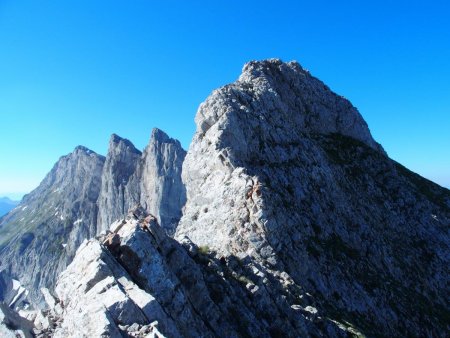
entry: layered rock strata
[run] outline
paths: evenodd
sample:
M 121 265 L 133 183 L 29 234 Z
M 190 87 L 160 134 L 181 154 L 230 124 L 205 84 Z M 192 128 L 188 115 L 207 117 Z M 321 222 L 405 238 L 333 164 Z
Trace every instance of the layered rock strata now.
M 365 122 L 349 101 L 335 94 L 325 85 L 294 62 L 283 63 L 279 59 L 248 63 L 237 81 L 215 91 L 200 107 L 196 116 L 197 130 L 183 165 L 183 178 L 187 191 L 187 204 L 175 237 L 180 240 L 186 236 L 199 246 L 207 246 L 227 257 L 232 256 L 251 260 L 272 271 L 273 276 L 286 273 L 291 277 L 294 284 L 311 294 L 324 316 L 340 323 L 348 323 L 367 335 L 400 336 L 439 336 L 449 328 L 448 289 L 450 202 L 450 191 L 416 175 L 389 158 L 381 147 L 373 139 Z
M 295 287 L 287 274 L 275 277 L 263 267 L 259 267 L 249 260 L 240 260 L 235 257 L 219 257 L 206 249 L 198 247 L 186 238 L 180 243 L 167 236 L 154 217 L 135 209 L 125 220 L 114 223 L 108 233 L 83 243 L 73 261 L 59 277 L 55 290 L 56 296 L 51 307 L 56 325 L 44 333 L 55 337 L 78 336 L 98 337 L 103 336 L 113 337 L 134 336 L 137 328 L 142 331 L 139 336 L 147 336 L 145 330 L 169 337 L 269 337 L 275 335 L 294 337 L 308 334 L 345 336 L 347 332 L 331 321 L 320 317 L 310 302 L 310 297 Z M 52 310 L 58 307 L 63 310 Z
M 186 153 L 182 148 L 179 141 L 169 138 L 164 132 L 155 128 L 152 132 L 150 142 L 142 154 L 128 140 L 120 138 L 116 135 L 112 136 L 108 153 L 102 176 L 102 187 L 99 199 L 98 233 L 107 229 L 111 223 L 125 216 L 130 208 L 137 204 L 139 204 L 156 216 L 161 225 L 169 234 L 173 234 L 176 226 L 181 216 L 181 210 L 186 200 L 185 188 L 181 180 L 181 168 Z
M 449 259 L 450 191 L 415 174 L 389 158 L 381 146 L 373 140 L 366 123 L 349 101 L 339 96 L 295 62 L 285 63 L 275 59 L 248 63 L 237 81 L 213 92 L 200 107 L 196 115 L 197 130 L 183 164 L 182 178 L 186 187 L 187 199 L 181 220 L 176 228 L 177 213 L 184 202 L 184 187 L 177 181 L 184 156 L 177 143 L 155 130 L 149 147 L 141 154 L 127 141 L 114 136 L 103 172 L 105 177 L 97 203 L 102 230 L 98 237 L 83 241 L 71 265 L 60 275 L 55 290 L 43 291 L 50 309 L 42 313 L 21 313 L 35 324 L 34 334 L 45 336 L 142 336 L 199 337 L 402 336 L 444 336 L 449 330 Z M 118 217 L 133 203 L 138 203 L 126 219 L 115 222 L 107 230 L 106 223 Z
M 85 238 L 90 238 L 96 234 L 97 204 L 101 183 L 101 174 L 105 158 L 84 147 L 79 146 L 70 154 L 61 158 L 42 182 L 37 189 L 25 196 L 20 205 L 5 216 L 0 221 L 0 267 L 5 278 L 19 280 L 21 285 L 29 291 L 28 300 L 39 304 L 42 300 L 40 288 L 44 286 L 49 287 L 54 287 L 57 275 L 65 268 L 79 246 Z
M 185 202 L 185 190 L 181 180 L 181 168 L 185 153 L 178 141 L 170 138 L 162 131 L 154 128 L 149 144 L 142 154 L 131 142 L 116 135 L 112 135 L 106 159 L 81 145 L 70 154 L 61 158 L 36 190 L 25 197 L 19 206 L 0 219 L 0 299 L 17 309 L 23 309 L 30 305 L 42 305 L 43 299 L 40 289 L 44 287 L 52 289 L 59 274 L 73 258 L 76 250 L 84 240 L 92 237 L 108 228 L 113 221 L 123 218 L 131 207 L 139 203 L 149 211 L 154 213 L 168 233 L 172 234 L 181 215 L 181 209 Z M 17 291 L 12 286 L 14 279 L 25 291 L 17 298 Z

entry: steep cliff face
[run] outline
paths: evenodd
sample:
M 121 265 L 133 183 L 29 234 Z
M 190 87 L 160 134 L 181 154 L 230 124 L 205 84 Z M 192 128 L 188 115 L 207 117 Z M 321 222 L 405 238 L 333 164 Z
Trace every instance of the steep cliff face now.
M 159 223 L 169 234 L 173 234 L 181 217 L 181 211 L 186 201 L 186 194 L 184 185 L 181 178 L 182 166 L 186 153 L 179 141 L 168 137 L 165 133 L 160 130 L 155 128 L 152 132 L 150 142 L 144 151 L 139 169 L 135 175 L 135 180 L 139 182 L 140 186 L 140 204 L 149 212 L 156 217 Z
M 66 337 L 67 335 L 97 337 L 104 335 L 111 337 L 136 336 L 141 337 L 157 333 L 156 337 L 264 337 L 276 336 L 293 337 L 312 335 L 346 336 L 346 331 L 331 321 L 318 318 L 314 307 L 305 305 L 310 301 L 305 293 L 303 300 L 297 299 L 297 305 L 291 308 L 288 303 L 302 295 L 302 291 L 293 286 L 290 279 L 285 275 L 275 278 L 262 267 L 256 269 L 249 260 L 243 261 L 231 256 L 220 258 L 184 238 L 182 245 L 168 236 L 153 216 L 146 216 L 142 211 L 134 210 L 127 219 L 113 224 L 109 234 L 84 242 L 74 260 L 60 276 L 56 288 L 56 299 L 49 302 L 54 324 L 39 333 L 44 336 Z
M 450 191 L 420 177 L 389 158 L 379 144 L 374 141 L 366 124 L 355 108 L 294 62 L 283 63 L 279 59 L 248 63 L 236 82 L 216 90 L 200 107 L 196 116 L 197 130 L 186 157 L 178 142 L 158 130 L 153 131 L 149 146 L 141 153 L 128 141 L 113 135 L 104 169 L 100 157 L 97 171 L 84 157 L 94 155 L 86 150 L 72 161 L 72 154 L 54 168 L 38 189 L 44 199 L 33 193 L 25 199 L 33 211 L 43 207 L 46 215 L 61 204 L 68 207 L 59 210 L 102 209 L 91 218 L 102 223 L 85 231 L 87 235 L 100 234 L 82 243 L 73 261 L 59 277 L 53 294 L 45 293 L 49 309 L 45 314 L 27 313 L 38 337 L 91 336 L 258 337 L 345 336 L 444 336 L 449 330 L 449 260 Z M 28 282 L 54 274 L 46 253 L 55 241 L 36 241 L 38 231 L 16 232 L 3 218 L 0 229 L 13 239 L 2 244 L 2 266 L 12 271 L 11 261 L 23 270 L 28 265 L 36 267 Z M 20 285 L 2 276 L 0 286 L 20 293 Z M 10 221 L 21 219 L 27 209 L 24 204 L 6 217 Z M 182 161 L 187 200 L 181 220 L 175 229 L 186 194 L 179 175 Z M 95 171 L 103 181 L 90 179 L 96 193 L 87 194 L 86 184 Z M 132 204 L 140 204 L 125 218 L 107 227 L 106 223 L 121 217 Z M 65 188 L 65 175 L 83 188 Z M 80 177 L 74 177 L 74 168 L 84 168 Z M 72 234 L 76 221 L 71 222 L 65 233 Z M 85 196 L 79 204 L 72 205 L 80 196 Z M 62 191 L 55 201 L 50 195 Z M 43 250 L 33 249 L 37 242 Z M 13 254 L 16 249 L 25 255 Z
M 274 166 L 287 168 L 298 160 L 300 155 L 308 156 L 308 152 L 315 156 L 314 151 L 310 152 L 302 142 L 312 143 L 311 135 L 335 133 L 352 137 L 378 152 L 383 153 L 381 146 L 374 141 L 364 120 L 350 102 L 334 93 L 324 84 L 304 70 L 296 62 L 284 63 L 276 59 L 263 62 L 251 62 L 245 65 L 238 81 L 214 91 L 200 107 L 195 118 L 197 129 L 184 165 L 183 179 L 187 186 L 188 202 L 185 216 L 178 232 L 182 234 L 187 233 L 195 240 L 197 235 L 208 239 L 209 244 L 216 240 L 218 249 L 224 249 L 230 240 L 229 232 L 236 228 L 232 222 L 228 222 L 230 205 L 220 197 L 229 193 L 232 199 L 244 196 L 240 206 L 233 208 L 235 212 L 244 210 L 242 205 L 246 203 L 245 198 L 251 189 L 257 190 L 258 178 L 243 177 L 249 169 L 260 168 L 270 172 Z M 213 209 L 221 208 L 220 212 L 209 213 L 204 211 L 210 203 L 214 203 Z M 202 221 L 198 217 L 212 224 L 204 229 Z M 236 187 L 231 183 L 244 179 Z M 236 179 L 228 180 L 230 175 L 235 175 Z M 224 224 L 228 228 L 226 232 L 222 232 Z M 214 236 L 218 231 L 224 236 Z M 243 189 L 243 194 L 234 189 Z
M 51 287 L 55 284 L 57 274 L 64 268 L 74 255 L 77 248 L 85 238 L 89 238 L 96 234 L 97 202 L 101 184 L 101 173 L 105 158 L 83 147 L 77 147 L 72 153 L 61 158 L 41 183 L 38 188 L 24 198 L 20 205 L 1 219 L 0 228 L 0 258 L 2 274 L 19 280 L 23 287 L 30 292 L 29 299 L 37 302 L 41 301 L 40 287 L 45 285 Z
M 238 81 L 215 91 L 200 107 L 196 117 L 197 129 L 183 166 L 183 177 L 187 191 L 187 204 L 175 237 L 180 240 L 187 235 L 196 245 L 207 246 L 227 257 L 231 255 L 248 259 L 270 270 L 273 275 L 284 273 L 292 278 L 293 283 L 313 296 L 321 316 L 343 323 L 349 323 L 368 335 L 439 335 L 447 329 L 449 315 L 447 297 L 449 255 L 450 192 L 422 178 L 389 159 L 381 147 L 372 138 L 366 124 L 357 111 L 348 101 L 338 96 L 294 62 L 284 63 L 278 60 L 247 63 Z
M 132 177 L 140 163 L 141 153 L 130 141 L 113 134 L 110 139 L 108 152 L 102 174 L 102 184 L 98 204 L 99 211 L 98 216 L 98 232 L 108 228 L 111 223 L 123 217 L 128 211 L 133 206 L 139 202 L 139 186 L 133 183 Z
M 125 216 L 130 208 L 138 204 L 142 206 L 148 211 L 155 215 L 162 226 L 168 233 L 173 234 L 176 226 L 181 216 L 181 210 L 185 202 L 185 189 L 181 179 L 182 164 L 186 153 L 178 141 L 170 138 L 162 131 L 155 128 L 152 132 L 149 144 L 141 154 L 128 140 L 122 139 L 115 135 L 111 138 L 110 145 L 102 177 L 102 188 L 99 200 L 99 206 L 98 233 L 107 229 L 111 223 Z
M 109 228 L 111 223 L 124 217 L 130 208 L 140 203 L 157 217 L 168 233 L 172 233 L 181 216 L 181 209 L 185 202 L 185 190 L 181 180 L 181 168 L 185 153 L 179 142 L 170 138 L 160 130 L 154 129 L 150 142 L 143 153 L 136 149 L 131 142 L 112 134 L 106 159 L 84 147 L 77 147 L 74 152 L 61 158 L 36 190 L 25 197 L 19 206 L 0 219 L 0 299 L 6 301 L 13 307 L 23 308 L 29 302 L 36 304 L 42 303 L 41 287 L 53 288 L 58 274 L 64 269 L 74 256 L 76 250 L 82 242 Z M 18 296 L 18 290 L 13 288 L 15 279 L 24 292 Z

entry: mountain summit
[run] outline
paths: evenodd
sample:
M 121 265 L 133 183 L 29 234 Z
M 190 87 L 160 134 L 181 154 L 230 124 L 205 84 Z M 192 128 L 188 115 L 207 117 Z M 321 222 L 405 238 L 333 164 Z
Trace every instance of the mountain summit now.
M 197 129 L 186 155 L 179 143 L 158 130 L 154 130 L 148 147 L 141 154 L 128 141 L 113 135 L 97 189 L 97 236 L 85 240 L 66 270 L 60 274 L 54 288 L 44 292 L 48 306 L 44 315 L 24 313 L 41 336 L 151 336 L 188 337 L 411 336 L 444 336 L 449 329 L 448 291 L 450 191 L 422 178 L 391 159 L 372 137 L 365 121 L 348 100 L 336 94 L 297 63 L 272 59 L 247 63 L 237 81 L 216 90 L 200 106 L 195 118 Z
M 130 141 L 113 134 L 110 139 L 108 153 L 106 158 L 83 146 L 77 146 L 71 154 L 61 157 L 36 190 L 25 196 L 19 206 L 0 220 L 0 278 L 6 281 L 6 285 L 0 285 L 0 297 L 3 301 L 9 300 L 8 305 L 23 307 L 29 303 L 42 304 L 44 299 L 40 289 L 44 287 L 52 289 L 55 285 L 57 276 L 73 258 L 77 249 L 84 240 L 92 237 L 108 228 L 111 223 L 125 216 L 130 208 L 140 204 L 155 214 L 168 232 L 172 233 L 181 215 L 181 209 L 185 200 L 184 186 L 181 182 L 181 167 L 185 154 L 179 142 L 168 137 L 164 132 L 154 129 L 149 144 L 142 154 Z M 20 297 L 17 296 L 17 290 L 13 288 L 13 279 L 20 283 L 24 291 Z
M 422 178 L 388 158 L 381 146 L 374 141 L 365 122 L 350 102 L 330 91 L 328 87 L 305 71 L 295 62 L 283 63 L 279 59 L 246 64 L 238 81 L 215 91 L 200 107 L 196 117 L 197 129 L 183 166 L 183 175 L 188 197 L 185 211 L 177 230 L 176 238 L 188 237 L 199 246 L 206 246 L 224 255 L 233 255 L 243 259 L 249 256 L 256 266 L 265 266 L 274 275 L 287 274 L 297 286 L 312 295 L 321 316 L 343 323 L 350 323 L 368 335 L 425 335 L 429 332 L 444 332 L 448 324 L 448 307 L 444 298 L 434 296 L 446 294 L 449 245 L 448 227 L 450 223 L 450 192 Z M 297 301 L 292 297 L 290 307 Z
M 33 302 L 39 302 L 42 298 L 40 288 L 44 286 L 53 287 L 56 281 L 56 275 L 65 268 L 84 238 L 90 238 L 96 234 L 96 220 L 97 208 L 96 204 L 100 189 L 101 181 L 101 172 L 105 158 L 82 146 L 78 146 L 68 155 L 61 157 L 37 188 L 29 194 L 24 197 L 19 206 L 0 220 L 0 273 L 20 281 L 30 291 L 29 300 Z
M 171 138 L 161 130 L 154 128 L 151 134 L 149 143 L 142 153 L 133 147 L 130 141 L 121 138 L 116 135 L 111 136 L 110 145 L 102 175 L 102 187 L 98 203 L 99 210 L 98 221 L 98 232 L 108 229 L 111 223 L 127 214 L 128 210 L 138 204 L 156 216 L 161 225 L 170 233 L 174 232 L 181 215 L 181 209 L 185 202 L 185 190 L 181 180 L 181 168 L 186 153 L 182 148 L 180 142 Z

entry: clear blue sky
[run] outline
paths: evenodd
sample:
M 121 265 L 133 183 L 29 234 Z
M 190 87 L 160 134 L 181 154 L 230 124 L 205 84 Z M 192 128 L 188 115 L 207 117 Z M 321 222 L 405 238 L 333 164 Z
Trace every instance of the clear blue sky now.
M 0 145 L 0 195 L 28 192 L 36 186 L 60 156 L 71 152 L 76 145 L 82 144 L 102 154 L 106 153 L 109 136 L 113 132 L 130 139 L 141 150 L 147 144 L 152 126 L 160 127 L 187 147 L 195 129 L 193 119 L 198 106 L 212 90 L 237 78 L 244 63 L 250 60 L 277 57 L 287 61 L 295 59 L 338 93 L 350 99 L 366 119 L 374 136 L 385 148 L 391 157 L 424 176 L 446 186 L 450 186 L 450 9 L 446 1 L 342 1 L 217 1 L 120 1 L 104 0 L 50 1 L 0 0 L 0 131 L 2 138 Z

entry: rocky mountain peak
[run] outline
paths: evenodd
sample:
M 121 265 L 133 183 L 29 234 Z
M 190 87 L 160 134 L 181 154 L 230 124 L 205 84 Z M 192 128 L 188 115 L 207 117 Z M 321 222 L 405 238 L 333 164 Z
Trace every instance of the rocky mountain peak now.
M 233 142 L 238 139 L 241 144 L 240 150 L 245 152 L 238 157 L 246 157 L 248 149 L 245 144 L 262 138 L 271 140 L 275 136 L 270 134 L 276 133 L 279 141 L 288 142 L 295 142 L 296 135 L 301 133 L 318 134 L 338 133 L 352 137 L 383 153 L 383 149 L 372 137 L 366 123 L 355 107 L 345 98 L 332 92 L 324 83 L 313 76 L 294 61 L 285 63 L 278 59 L 260 60 L 247 63 L 237 81 L 214 91 L 200 107 L 196 116 L 197 130 L 200 137 L 212 126 L 222 128 L 224 123 L 233 123 L 236 131 L 232 128 L 228 128 L 227 136 L 221 139 L 225 142 Z M 264 133 L 259 132 L 266 125 L 270 125 L 276 128 Z M 246 123 L 250 123 L 251 127 L 239 126 Z
M 172 139 L 163 131 L 157 128 L 153 128 L 152 130 L 150 139 L 150 143 L 161 142 L 179 142 L 176 140 Z
M 175 238 L 181 241 L 187 237 L 199 246 L 207 248 L 225 257 L 233 256 L 254 261 L 277 274 L 287 273 L 300 286 L 314 296 L 319 307 L 340 322 L 344 316 L 356 326 L 365 327 L 367 334 L 398 335 L 400 331 L 421 336 L 430 328 L 436 334 L 445 327 L 448 316 L 445 303 L 432 295 L 445 293 L 444 270 L 449 261 L 440 252 L 449 248 L 448 227 L 450 223 L 450 211 L 446 203 L 450 198 L 450 192 L 412 173 L 387 157 L 381 146 L 374 141 L 364 120 L 348 100 L 334 93 L 325 85 L 294 62 L 285 63 L 274 60 L 248 62 L 237 81 L 214 91 L 200 106 L 196 116 L 197 129 L 183 165 L 183 181 L 186 185 L 187 201 Z M 425 329 L 415 314 L 418 308 L 432 325 Z M 433 308 L 432 314 L 424 308 Z
M 121 151 L 133 153 L 141 155 L 140 154 L 142 153 L 137 149 L 136 149 L 132 142 L 125 138 L 120 137 L 116 134 L 112 134 L 110 138 L 109 144 L 109 148 L 108 153 L 121 152 Z
M 100 155 L 89 149 L 83 146 L 76 146 L 72 152 L 67 155 L 61 157 L 56 163 L 38 187 L 32 192 L 24 197 L 23 202 L 27 202 L 31 199 L 41 198 L 43 193 L 53 186 L 57 191 L 61 191 L 63 187 L 70 186 L 74 184 L 78 184 L 82 185 L 88 183 L 80 181 L 80 173 L 85 173 L 85 171 L 90 170 L 98 171 L 98 169 L 102 167 L 105 160 L 104 156 Z
M 140 190 L 140 202 L 144 208 L 157 217 L 158 221 L 169 234 L 173 234 L 181 216 L 181 210 L 186 201 L 186 195 L 185 188 L 181 180 L 182 166 L 186 153 L 179 141 L 171 138 L 161 130 L 154 128 L 152 132 L 149 144 L 145 149 L 142 156 L 141 165 L 136 174 L 139 178 Z
M 55 282 L 55 277 L 66 265 L 71 259 L 82 240 L 95 235 L 97 210 L 96 204 L 100 189 L 101 173 L 105 160 L 104 156 L 99 155 L 85 147 L 77 146 L 73 152 L 60 158 L 38 187 L 29 194 L 24 197 L 19 206 L 2 218 L 0 225 L 0 269 L 7 279 L 13 278 L 20 281 L 30 293 L 28 299 L 38 304 L 41 300 L 40 287 L 45 286 L 52 287 Z
M 110 141 L 110 145 L 102 175 L 102 188 L 98 202 L 99 210 L 98 225 L 98 232 L 106 230 L 111 223 L 126 215 L 129 209 L 138 204 L 142 205 L 146 210 L 154 214 L 162 226 L 172 233 L 175 226 L 181 216 L 181 209 L 185 201 L 185 192 L 181 180 L 181 168 L 185 153 L 178 140 L 172 139 L 160 129 L 154 128 L 151 134 L 150 141 L 143 153 L 137 150 L 131 142 L 113 134 Z
M 18 233 L 1 251 L 0 286 L 12 290 L 5 299 L 13 305 L 25 294 L 24 287 L 34 287 L 40 273 L 55 280 L 55 266 L 67 266 L 67 259 L 81 239 L 92 235 L 93 215 L 98 215 L 100 235 L 83 242 L 72 262 L 59 277 L 56 287 L 43 293 L 49 307 L 46 316 L 26 313 L 40 336 L 134 336 L 271 337 L 326 336 L 442 336 L 449 331 L 448 291 L 450 191 L 420 177 L 389 158 L 372 137 L 366 123 L 349 101 L 336 94 L 296 63 L 273 59 L 248 63 L 237 81 L 214 91 L 200 106 L 196 117 L 197 129 L 187 154 L 175 140 L 158 130 L 153 131 L 148 145 L 141 154 L 129 141 L 113 135 L 106 160 L 79 150 L 79 155 L 62 158 L 35 204 L 21 205 L 10 215 L 25 232 Z M 21 272 L 22 279 L 10 280 L 4 278 L 4 273 Z M 70 185 L 53 184 L 64 172 Z M 24 224 L 20 222 L 28 207 L 31 211 Z M 34 273 L 26 275 L 27 267 Z
M 75 147 L 73 152 L 69 155 L 81 154 L 85 154 L 89 155 L 92 154 L 100 156 L 102 156 L 95 153 L 95 152 L 84 146 L 80 145 L 79 145 Z
M 131 207 L 139 202 L 139 194 L 133 180 L 133 176 L 136 171 L 140 161 L 142 153 L 128 140 L 113 134 L 110 139 L 108 152 L 102 174 L 102 185 L 100 195 L 97 203 L 99 208 L 98 217 L 99 228 L 96 230 L 99 232 L 108 228 L 111 223 L 126 214 Z
M 140 157 L 142 153 L 137 149 L 135 147 L 129 139 L 122 138 L 115 134 L 113 134 L 110 139 L 108 152 L 106 158 L 104 173 L 107 176 L 103 178 L 108 179 L 108 170 L 115 177 L 115 185 L 125 185 L 134 171 L 135 170 L 136 162 Z
M 242 71 L 239 77 L 239 81 L 244 82 L 254 82 L 255 79 L 265 77 L 269 81 L 273 80 L 276 73 L 280 71 L 280 68 L 290 68 L 295 70 L 299 74 L 305 75 L 310 73 L 303 69 L 300 64 L 296 61 L 292 61 L 284 63 L 281 59 L 275 58 L 258 61 L 256 60 L 250 61 L 243 65 Z
M 59 165 L 59 164 L 64 162 L 65 159 L 74 158 L 85 156 L 90 156 L 99 158 L 104 160 L 105 156 L 98 154 L 94 151 L 84 146 L 80 145 L 79 145 L 75 147 L 73 151 L 68 154 L 61 157 L 60 158 L 55 165 Z

